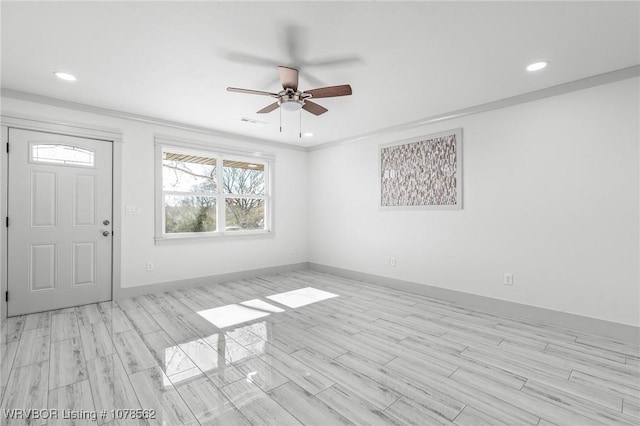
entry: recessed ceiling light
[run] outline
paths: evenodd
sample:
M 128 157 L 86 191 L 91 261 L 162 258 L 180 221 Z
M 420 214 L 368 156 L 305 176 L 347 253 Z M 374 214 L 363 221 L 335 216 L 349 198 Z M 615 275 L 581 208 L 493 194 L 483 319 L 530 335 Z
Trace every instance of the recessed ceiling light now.
M 536 62 L 529 65 L 528 65 L 526 69 L 531 72 L 540 70 L 548 66 L 550 62 L 546 61 L 539 61 L 541 62 Z
M 306 137 L 312 137 L 313 135 L 313 133 L 311 132 L 306 132 L 302 135 Z
M 54 75 L 60 79 L 67 81 L 75 81 L 77 80 L 75 76 L 71 74 L 64 72 L 60 71 L 56 71 L 55 70 Z

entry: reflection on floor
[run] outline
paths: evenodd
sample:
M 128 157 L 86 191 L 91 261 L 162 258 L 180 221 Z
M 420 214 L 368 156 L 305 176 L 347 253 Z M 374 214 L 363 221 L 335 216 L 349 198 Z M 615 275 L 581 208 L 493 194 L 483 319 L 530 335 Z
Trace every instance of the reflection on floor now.
M 640 355 L 638 346 L 506 316 L 467 309 L 454 304 L 315 272 L 300 271 L 291 273 L 12 318 L 2 322 L 0 393 L 2 400 L 2 424 L 66 425 L 71 424 L 97 424 L 224 425 L 456 424 L 461 425 L 640 424 Z M 138 416 L 155 418 L 131 420 Z

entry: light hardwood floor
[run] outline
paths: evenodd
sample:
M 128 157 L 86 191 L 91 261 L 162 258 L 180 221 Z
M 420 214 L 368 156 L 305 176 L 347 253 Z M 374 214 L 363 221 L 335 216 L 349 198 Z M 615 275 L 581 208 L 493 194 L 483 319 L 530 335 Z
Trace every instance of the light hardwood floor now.
M 455 304 L 310 271 L 289 273 L 12 318 L 2 321 L 0 387 L 3 409 L 59 409 L 58 419 L 10 420 L 2 411 L 2 424 L 93 425 L 92 420 L 71 421 L 61 417 L 66 413 L 98 413 L 97 424 L 310 425 L 539 425 L 640 424 L 640 351 L 638 346 L 521 319 L 465 308 Z M 155 419 L 136 421 L 114 419 L 114 410 L 155 410 Z

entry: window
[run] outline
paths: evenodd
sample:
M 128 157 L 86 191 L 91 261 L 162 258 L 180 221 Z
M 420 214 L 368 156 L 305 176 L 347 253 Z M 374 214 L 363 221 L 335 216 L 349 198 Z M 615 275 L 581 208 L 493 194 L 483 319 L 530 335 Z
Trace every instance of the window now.
M 270 231 L 270 223 L 269 158 L 242 153 L 204 151 L 184 147 L 159 144 L 157 148 L 159 168 L 157 175 L 158 184 L 157 223 L 157 239 L 211 235 L 248 234 Z

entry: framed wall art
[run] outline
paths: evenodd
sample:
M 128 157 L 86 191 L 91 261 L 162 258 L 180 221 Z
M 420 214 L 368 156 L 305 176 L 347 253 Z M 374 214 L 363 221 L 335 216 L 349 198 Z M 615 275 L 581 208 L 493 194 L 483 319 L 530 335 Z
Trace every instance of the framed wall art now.
M 416 207 L 435 209 L 462 209 L 462 129 L 455 129 L 449 131 L 382 145 L 379 154 L 380 200 L 382 208 L 393 208 Z

